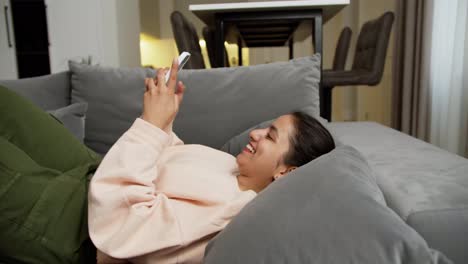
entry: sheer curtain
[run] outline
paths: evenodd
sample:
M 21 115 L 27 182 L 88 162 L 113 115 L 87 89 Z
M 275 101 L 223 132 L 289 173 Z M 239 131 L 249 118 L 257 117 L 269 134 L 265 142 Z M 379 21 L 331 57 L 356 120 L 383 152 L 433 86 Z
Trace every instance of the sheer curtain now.
M 453 0 L 449 1 L 439 0 L 430 0 L 429 4 L 433 13 L 430 54 L 428 84 L 431 94 L 430 142 L 440 147 L 463 156 L 468 157 L 468 146 L 467 142 L 468 128 L 468 21 L 467 13 L 468 9 L 468 1 L 464 0 Z

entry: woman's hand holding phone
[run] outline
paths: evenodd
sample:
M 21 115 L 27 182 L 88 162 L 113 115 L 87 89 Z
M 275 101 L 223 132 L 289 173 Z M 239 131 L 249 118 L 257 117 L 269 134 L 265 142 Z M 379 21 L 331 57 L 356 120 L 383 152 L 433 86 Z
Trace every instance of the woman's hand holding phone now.
M 177 59 L 174 59 L 171 68 L 170 77 L 166 85 L 165 76 L 167 69 L 158 69 L 157 75 L 157 79 L 147 78 L 145 80 L 146 91 L 144 95 L 142 119 L 160 128 L 169 134 L 172 129 L 172 123 L 176 116 L 183 98 L 185 90 L 184 84 L 180 81 L 177 84 L 178 64 Z

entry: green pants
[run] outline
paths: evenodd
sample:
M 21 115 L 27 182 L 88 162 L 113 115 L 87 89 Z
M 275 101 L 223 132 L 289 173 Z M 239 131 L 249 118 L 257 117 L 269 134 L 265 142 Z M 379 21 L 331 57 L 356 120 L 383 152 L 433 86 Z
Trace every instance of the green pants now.
M 57 121 L 46 113 L 12 91 L 0 86 L 0 263 L 93 263 L 95 259 L 95 250 L 89 238 L 87 224 L 87 191 L 90 177 L 100 163 L 100 157 L 78 141 Z

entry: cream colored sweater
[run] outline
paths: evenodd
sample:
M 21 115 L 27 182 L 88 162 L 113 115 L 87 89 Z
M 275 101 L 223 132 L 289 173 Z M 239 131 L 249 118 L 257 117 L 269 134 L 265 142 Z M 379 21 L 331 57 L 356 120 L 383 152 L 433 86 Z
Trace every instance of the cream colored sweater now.
M 233 217 L 257 194 L 253 191 L 240 191 L 237 181 L 237 164 L 233 156 L 218 150 L 200 145 L 185 145 L 173 132 L 169 135 L 162 130 L 141 119 L 137 119 L 129 130 L 120 138 L 103 159 L 91 182 L 89 192 L 89 230 L 92 241 L 98 249 L 98 260 L 105 263 L 108 256 L 119 259 L 125 259 L 134 263 L 202 263 L 205 246 L 209 240 L 226 226 Z

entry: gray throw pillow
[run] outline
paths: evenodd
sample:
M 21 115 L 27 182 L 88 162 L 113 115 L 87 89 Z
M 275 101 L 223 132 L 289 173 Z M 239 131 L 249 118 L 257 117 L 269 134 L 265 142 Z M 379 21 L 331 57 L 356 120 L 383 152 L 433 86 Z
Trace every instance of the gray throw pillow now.
M 205 252 L 205 263 L 270 263 L 398 263 L 451 263 L 442 254 L 429 248 L 424 240 L 397 215 L 385 205 L 383 195 L 377 186 L 375 177 L 362 155 L 352 147 L 342 146 L 297 169 L 289 175 L 273 183 L 248 204 L 243 209 L 208 245 Z
M 46 111 L 50 114 L 65 126 L 79 141 L 83 143 L 85 134 L 85 124 L 86 114 L 88 106 L 87 103 L 76 103 L 65 107 L 54 110 Z
M 314 116 L 319 115 L 319 95 L 318 86 L 320 75 L 320 55 L 315 55 L 308 57 L 300 58 L 285 62 L 277 62 L 268 64 L 242 67 L 220 68 L 204 70 L 182 70 L 179 75 L 179 79 L 183 81 L 187 87 L 185 96 L 178 115 L 174 123 L 174 130 L 185 143 L 192 143 L 201 144 L 220 149 L 226 141 L 250 127 L 266 120 L 274 119 L 281 115 L 300 109 Z
M 49 110 L 64 107 L 70 104 L 70 76 L 69 72 L 58 73 L 37 77 L 14 80 L 0 80 L 0 84 L 12 90 L 33 102 L 35 105 L 44 110 Z
M 88 108 L 85 131 L 85 144 L 95 151 L 104 155 L 117 140 L 131 125 L 135 119 L 141 115 L 143 95 L 145 90 L 144 79 L 147 77 L 155 77 L 155 71 L 150 69 L 140 68 L 115 68 L 96 66 L 92 66 L 75 62 L 69 62 L 69 66 L 71 73 L 71 83 L 72 89 L 71 98 L 73 103 L 78 102 L 88 102 Z

